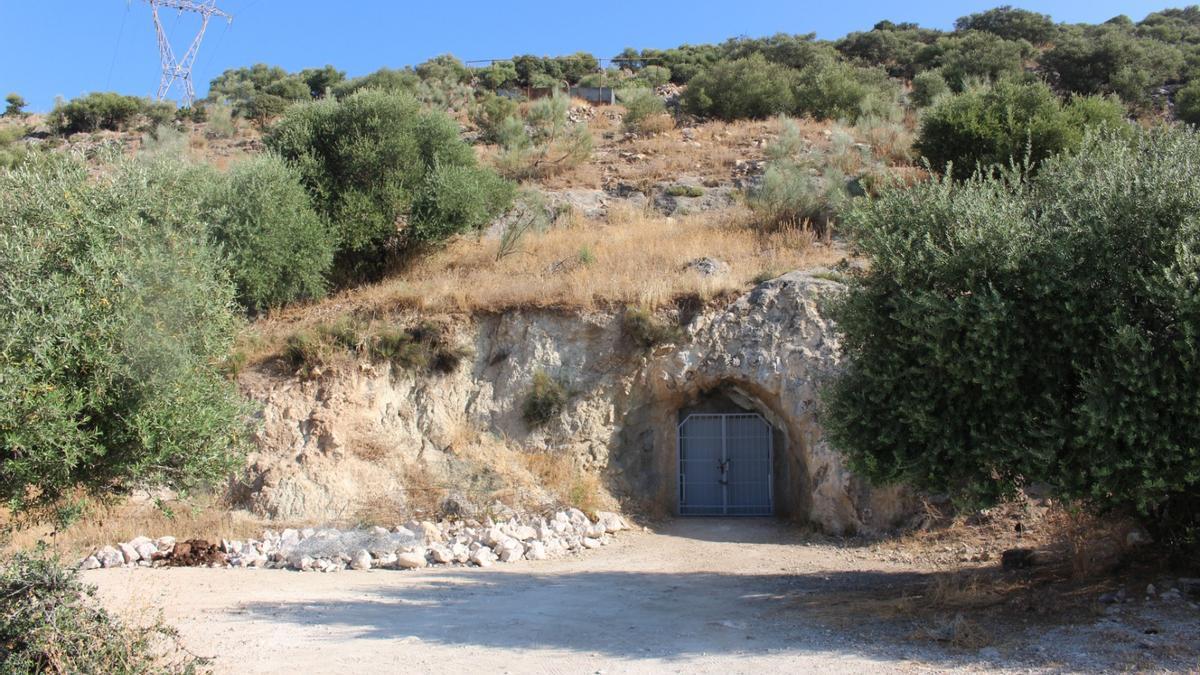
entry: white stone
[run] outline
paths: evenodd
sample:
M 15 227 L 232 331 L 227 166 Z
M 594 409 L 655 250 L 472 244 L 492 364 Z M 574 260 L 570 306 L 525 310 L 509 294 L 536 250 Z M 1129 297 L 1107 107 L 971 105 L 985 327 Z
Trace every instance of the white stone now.
M 392 569 L 396 568 L 398 559 L 398 554 L 394 552 L 385 552 L 374 555 L 373 567 L 387 569 Z
M 525 555 L 526 559 L 533 560 L 546 560 L 548 556 L 547 550 L 545 545 L 542 541 L 536 540 L 529 543 Z
M 102 567 L 101 562 L 93 555 L 88 557 L 81 561 L 78 569 L 85 570 L 90 570 Z
M 628 529 L 627 525 L 622 517 L 616 513 L 602 511 L 597 513 L 597 517 L 598 523 L 602 525 L 607 533 L 613 533 Z
M 567 513 L 570 523 L 578 525 L 583 524 L 590 525 L 591 521 L 584 512 L 576 508 L 570 508 Z
M 481 547 L 473 552 L 470 557 L 470 562 L 471 562 L 481 567 L 488 567 L 495 563 L 496 557 L 490 548 L 486 547 Z
M 400 537 L 409 538 L 414 538 L 416 537 L 415 533 L 411 530 L 405 527 L 397 526 L 392 530 L 393 534 L 399 535 Z
M 282 531 L 280 535 L 280 543 L 281 547 L 289 548 L 294 546 L 300 542 L 300 534 L 298 530 L 291 528 L 289 528 Z M 264 537 L 265 540 L 268 537 Z
M 511 535 L 516 539 L 522 541 L 529 541 L 538 538 L 538 532 L 535 528 L 525 525 L 515 527 Z
M 490 547 L 494 547 L 509 537 L 498 527 L 491 527 L 484 532 L 481 538 L 481 542 L 485 545 Z
M 435 563 L 442 564 L 447 564 L 455 561 L 455 555 L 451 550 L 439 544 L 431 545 L 429 552 L 430 556 Z
M 301 556 L 297 562 L 296 567 L 302 571 L 312 571 L 319 561 L 309 556 Z
M 133 564 L 140 560 L 141 558 L 136 549 L 131 545 L 127 543 L 118 543 L 118 548 L 123 558 L 124 564 Z
M 443 534 L 440 528 L 435 524 L 429 521 L 422 521 L 420 524 L 420 529 L 426 542 L 429 543 L 436 543 L 441 542 L 443 538 Z
M 159 553 L 170 553 L 174 548 L 176 544 L 176 538 L 172 536 L 165 536 L 157 538 L 154 542 Z
M 356 570 L 368 570 L 371 568 L 372 562 L 370 553 L 364 549 L 359 549 L 352 557 L 350 563 L 351 567 Z
M 597 539 L 589 537 L 585 537 L 582 541 L 583 547 L 589 549 L 596 549 L 601 547 L 602 543 Z
M 128 543 L 136 548 L 142 544 L 153 543 L 153 541 L 149 537 L 143 536 L 139 536 L 130 540 Z
M 469 561 L 472 552 L 468 546 L 460 543 L 456 543 L 451 546 L 451 552 L 453 555 L 455 561 L 459 563 L 465 563 Z
M 147 540 L 147 541 L 136 543 L 134 547 L 139 556 L 140 559 L 146 561 L 151 561 L 156 553 L 158 553 L 158 547 L 152 542 Z
M 95 555 L 104 568 L 120 567 L 124 563 L 124 557 L 121 551 L 111 546 L 105 546 L 98 551 Z
M 522 558 L 525 551 L 525 547 L 515 540 L 509 538 L 502 546 L 499 552 L 499 559 L 503 562 L 511 562 Z
M 413 569 L 425 567 L 427 564 L 425 554 L 417 552 L 407 552 L 398 554 L 396 565 L 402 569 Z

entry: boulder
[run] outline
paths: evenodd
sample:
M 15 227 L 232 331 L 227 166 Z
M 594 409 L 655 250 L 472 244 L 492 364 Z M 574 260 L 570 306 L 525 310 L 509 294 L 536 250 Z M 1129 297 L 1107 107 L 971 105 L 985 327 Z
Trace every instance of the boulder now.
M 155 554 L 159 552 L 157 546 L 152 542 L 147 540 L 133 545 L 141 561 L 151 561 Z
M 525 553 L 526 560 L 545 560 L 549 557 L 545 545 L 542 541 L 536 540 L 529 543 Z
M 164 554 L 170 553 L 174 549 L 176 542 L 176 538 L 172 536 L 163 536 L 154 541 L 158 552 Z
M 512 537 L 520 541 L 529 541 L 538 538 L 538 531 L 533 527 L 526 525 L 522 525 L 517 527 L 513 528 Z
M 602 511 L 597 513 L 598 524 L 602 525 L 606 533 L 613 533 L 628 529 L 628 526 L 620 515 L 612 512 L 606 512 Z
M 364 549 L 360 549 L 351 556 L 350 567 L 356 570 L 369 570 L 372 565 L 372 561 L 370 553 Z
M 482 567 L 489 567 L 496 561 L 496 557 L 490 548 L 483 546 L 474 551 L 470 556 L 470 562 Z
M 454 561 L 460 563 L 465 563 L 469 561 L 472 552 L 467 545 L 460 543 L 456 543 L 451 546 L 450 550 L 454 558 Z
M 426 566 L 427 562 L 425 554 L 422 552 L 413 551 L 415 552 L 404 552 L 397 555 L 396 565 L 402 569 L 411 569 L 422 568 Z
M 92 555 L 82 560 L 79 566 L 79 570 L 89 570 L 101 568 L 102 564 L 96 556 Z
M 133 546 L 128 543 L 118 543 L 118 548 L 123 558 L 124 564 L 133 564 L 140 560 L 141 556 Z
M 429 555 L 433 562 L 439 564 L 448 564 L 454 562 L 455 556 L 451 549 L 439 544 L 435 544 L 429 548 Z
M 124 564 L 124 557 L 121 551 L 111 546 L 104 546 L 95 555 L 104 568 L 119 567 Z
M 596 549 L 601 547 L 602 545 L 601 541 L 595 538 L 590 537 L 586 537 L 582 539 L 582 547 L 589 549 Z

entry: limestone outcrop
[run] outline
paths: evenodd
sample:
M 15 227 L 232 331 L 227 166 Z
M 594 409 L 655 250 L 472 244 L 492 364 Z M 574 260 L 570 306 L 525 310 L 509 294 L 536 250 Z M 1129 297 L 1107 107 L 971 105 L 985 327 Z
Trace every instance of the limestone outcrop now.
M 821 311 L 821 298 L 838 291 L 839 284 L 797 271 L 762 284 L 732 302 L 705 308 L 680 308 L 670 318 L 684 326 L 677 343 L 643 350 L 627 335 L 620 312 L 517 311 L 457 318 L 452 337 L 471 352 L 455 372 L 434 375 L 363 363 L 305 380 L 264 367 L 242 376 L 243 389 L 262 404 L 262 426 L 239 498 L 261 514 L 291 521 L 326 522 L 351 519 L 361 509 L 388 508 L 410 513 L 433 493 L 451 506 L 485 507 L 497 492 L 515 494 L 529 506 L 552 505 L 556 497 L 518 460 L 529 454 L 569 459 L 575 470 L 598 475 L 609 507 L 619 502 L 632 511 L 670 513 L 677 503 L 676 429 L 680 412 L 716 399 L 764 416 L 777 432 L 775 489 L 777 512 L 837 533 L 885 529 L 896 524 L 911 509 L 903 490 L 872 488 L 849 473 L 841 456 L 822 436 L 817 401 L 821 381 L 837 371 L 841 359 L 834 327 Z M 569 396 L 560 414 L 534 429 L 523 419 L 522 410 L 536 372 L 559 381 Z

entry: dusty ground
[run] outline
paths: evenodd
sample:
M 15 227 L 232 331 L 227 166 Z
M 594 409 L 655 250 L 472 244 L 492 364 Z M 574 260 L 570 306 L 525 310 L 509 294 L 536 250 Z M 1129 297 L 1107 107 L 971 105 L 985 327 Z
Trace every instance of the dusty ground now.
M 1118 670 L 1194 670 L 1199 667 L 1200 615 L 1185 603 L 1172 606 L 1139 604 L 1056 628 L 1037 621 L 988 633 L 987 647 L 958 648 L 929 638 L 937 629 L 935 617 L 873 611 L 861 603 L 842 603 L 847 592 L 859 599 L 876 594 L 885 604 L 926 588 L 930 570 L 886 560 L 869 548 L 812 539 L 792 528 L 771 521 L 698 519 L 670 522 L 657 533 L 623 534 L 616 544 L 577 559 L 498 565 L 489 569 L 435 569 L 417 572 L 346 572 L 335 574 L 201 569 L 103 570 L 86 573 L 85 580 L 98 585 L 105 604 L 143 620 L 161 609 L 165 619 L 180 629 L 187 648 L 212 659 L 217 673 L 336 672 L 687 672 L 692 673 L 1006 671 L 1092 672 Z

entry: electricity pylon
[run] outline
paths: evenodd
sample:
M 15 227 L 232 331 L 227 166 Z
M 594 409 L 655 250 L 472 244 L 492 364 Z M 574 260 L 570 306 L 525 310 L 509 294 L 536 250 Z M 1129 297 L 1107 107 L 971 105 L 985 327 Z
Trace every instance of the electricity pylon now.
M 177 79 L 181 80 L 183 88 L 183 105 L 189 106 L 194 102 L 195 93 L 192 77 L 192 68 L 196 59 L 200 45 L 210 20 L 214 15 L 232 21 L 232 16 L 216 8 L 216 0 L 144 0 L 151 6 L 162 67 L 162 73 L 157 96 L 158 100 L 163 100 Z M 199 14 L 201 18 L 200 28 L 188 49 L 181 58 L 177 59 L 171 46 L 159 14 L 160 8 L 175 9 L 181 14 L 185 12 L 193 12 Z

